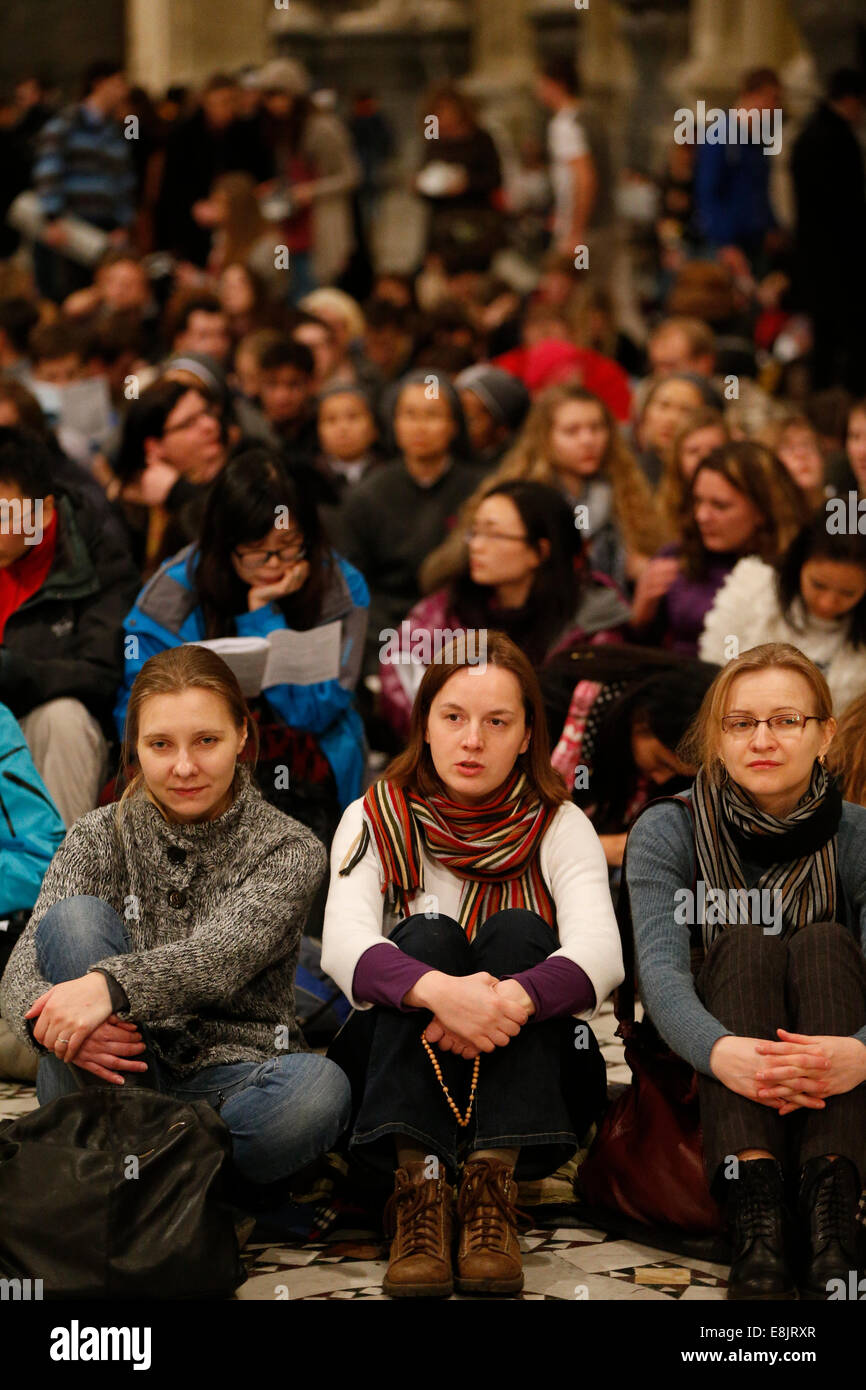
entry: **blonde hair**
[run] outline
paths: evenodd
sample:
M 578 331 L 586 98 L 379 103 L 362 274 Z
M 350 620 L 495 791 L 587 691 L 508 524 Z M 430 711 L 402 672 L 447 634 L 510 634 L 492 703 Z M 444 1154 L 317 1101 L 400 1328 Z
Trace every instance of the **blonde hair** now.
M 842 785 L 844 800 L 866 807 L 866 693 L 848 704 L 840 717 L 836 733 L 827 756 L 828 770 L 835 774 Z
M 557 470 L 551 456 L 550 437 L 556 412 L 561 405 L 573 401 L 590 403 L 601 411 L 608 433 L 608 443 L 597 475 L 607 479 L 612 485 L 614 518 L 620 528 L 626 549 L 645 555 L 655 554 L 662 542 L 663 532 L 656 503 L 648 483 L 623 439 L 619 426 L 605 402 L 575 382 L 550 386 L 534 400 L 519 438 L 494 472 L 490 474 L 462 506 L 457 525 L 447 539 L 426 558 L 419 571 L 422 589 L 428 593 L 453 579 L 465 565 L 466 548 L 461 536 L 470 526 L 480 503 L 499 483 L 519 479 L 549 484 L 561 491 Z
M 335 287 L 322 287 L 312 291 L 297 302 L 299 308 L 313 315 L 320 315 L 321 310 L 340 318 L 344 324 L 347 340 L 359 338 L 364 334 L 366 326 L 364 315 L 358 302 L 345 292 Z
M 236 677 L 226 663 L 211 649 L 194 644 L 167 649 L 155 654 L 145 662 L 134 681 L 127 706 L 121 752 L 121 775 L 138 764 L 137 746 L 142 708 L 146 700 L 157 695 L 178 694 L 192 688 L 210 691 L 225 701 L 236 728 L 246 727 L 248 736 L 247 743 L 252 745 L 251 764 L 255 763 L 258 752 L 258 728 L 249 710 Z M 143 774 L 139 766 L 121 796 L 117 811 L 118 818 L 130 798 L 140 791 L 144 782 Z M 233 786 L 233 795 L 237 790 L 237 769 Z
M 723 767 L 719 753 L 721 738 L 721 720 L 726 711 L 733 683 L 743 674 L 773 669 L 787 669 L 801 674 L 808 682 L 815 700 L 815 712 L 822 721 L 832 718 L 832 697 L 826 680 L 820 669 L 797 648 L 787 643 L 766 643 L 751 649 L 726 664 L 716 677 L 706 694 L 696 717 L 677 749 L 677 755 L 692 766 L 699 766 L 712 784 L 719 787 L 723 780 Z

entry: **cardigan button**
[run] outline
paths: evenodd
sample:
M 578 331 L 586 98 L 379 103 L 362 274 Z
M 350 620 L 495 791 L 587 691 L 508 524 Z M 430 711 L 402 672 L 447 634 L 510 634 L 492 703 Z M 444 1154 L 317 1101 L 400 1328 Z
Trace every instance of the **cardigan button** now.
M 186 850 L 179 846 L 172 845 L 166 850 L 168 860 L 174 864 L 181 864 L 185 862 L 186 856 Z
M 174 908 L 183 908 L 187 900 L 187 895 L 185 891 L 179 890 L 171 890 L 167 895 L 169 905 Z

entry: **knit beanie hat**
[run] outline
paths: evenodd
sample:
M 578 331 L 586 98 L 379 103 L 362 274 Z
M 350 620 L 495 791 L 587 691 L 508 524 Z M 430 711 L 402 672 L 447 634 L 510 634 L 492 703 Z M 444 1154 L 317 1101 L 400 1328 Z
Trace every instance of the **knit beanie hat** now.
M 475 364 L 461 372 L 455 379 L 455 385 L 459 391 L 469 390 L 478 398 L 496 422 L 511 431 L 517 430 L 522 424 L 530 406 L 530 396 L 525 384 L 503 369 L 486 364 Z

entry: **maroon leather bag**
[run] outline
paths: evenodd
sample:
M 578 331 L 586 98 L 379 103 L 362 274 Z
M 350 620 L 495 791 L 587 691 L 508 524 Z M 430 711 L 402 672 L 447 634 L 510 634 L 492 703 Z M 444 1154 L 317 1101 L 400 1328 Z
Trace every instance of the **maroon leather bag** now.
M 610 1209 L 645 1225 L 669 1226 L 694 1234 L 716 1234 L 726 1229 L 722 1214 L 709 1189 L 704 1168 L 697 1079 L 694 1069 L 663 1042 L 650 1020 L 634 1021 L 635 980 L 633 931 L 624 858 L 617 915 L 622 942 L 625 978 L 615 996 L 616 1034 L 624 1040 L 626 1061 L 632 1073 L 632 1083 L 610 1104 L 587 1157 L 578 1170 L 577 1183 L 587 1201 L 594 1206 Z M 650 803 L 677 802 L 691 815 L 690 803 L 678 797 L 664 797 Z M 693 946 L 698 947 L 700 927 L 692 928 Z

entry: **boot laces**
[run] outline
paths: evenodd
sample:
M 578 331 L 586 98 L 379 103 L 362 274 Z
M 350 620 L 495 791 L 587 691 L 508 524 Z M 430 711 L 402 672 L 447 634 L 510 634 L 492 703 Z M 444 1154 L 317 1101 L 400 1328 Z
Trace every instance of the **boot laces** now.
M 506 1249 L 509 1230 L 516 1228 L 518 1215 L 514 1200 L 507 1192 L 514 1187 L 506 1170 L 493 1171 L 485 1161 L 467 1166 L 458 1199 L 458 1213 L 461 1219 L 468 1248 Z
M 395 1191 L 389 1199 L 386 1211 L 386 1229 L 392 1234 L 396 1231 L 402 1254 L 426 1254 L 437 1251 L 441 1242 L 439 1210 L 442 1198 L 439 1180 L 426 1180 L 421 1183 L 408 1185 Z
M 771 1237 L 776 1234 L 780 1217 L 780 1196 L 772 1179 L 764 1173 L 752 1172 L 747 1177 L 743 1187 L 738 1194 L 735 1210 L 737 1226 L 747 1240 L 759 1237 Z M 752 1168 L 751 1163 L 740 1167 L 741 1176 L 745 1168 Z M 742 1175 L 737 1181 L 743 1181 Z
M 854 1220 L 846 1190 L 845 1175 L 838 1163 L 834 1161 L 818 1180 L 814 1206 L 814 1218 L 816 1235 L 821 1239 L 851 1239 L 855 1232 Z

